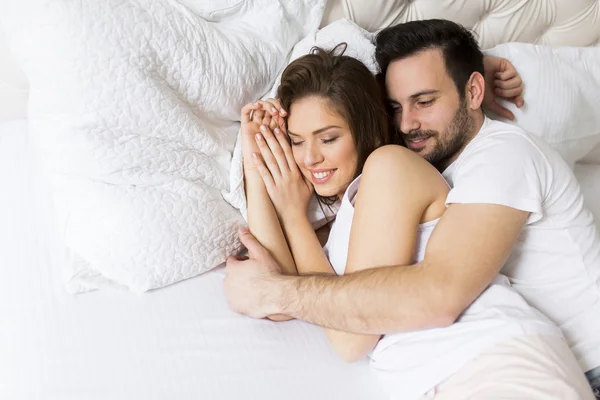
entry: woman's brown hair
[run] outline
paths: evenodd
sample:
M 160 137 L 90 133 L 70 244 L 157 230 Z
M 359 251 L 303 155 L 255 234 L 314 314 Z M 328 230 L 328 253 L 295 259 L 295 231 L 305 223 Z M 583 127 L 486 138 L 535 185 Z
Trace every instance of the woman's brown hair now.
M 283 72 L 277 95 L 284 110 L 289 111 L 293 102 L 311 96 L 318 96 L 328 100 L 332 109 L 348 123 L 358 154 L 358 160 L 354 177 L 360 175 L 366 159 L 376 148 L 388 144 L 402 144 L 401 139 L 394 129 L 386 109 L 383 92 L 377 80 L 362 62 L 352 57 L 343 55 L 347 47 L 346 43 L 340 43 L 330 51 L 315 47 L 308 54 L 293 61 Z

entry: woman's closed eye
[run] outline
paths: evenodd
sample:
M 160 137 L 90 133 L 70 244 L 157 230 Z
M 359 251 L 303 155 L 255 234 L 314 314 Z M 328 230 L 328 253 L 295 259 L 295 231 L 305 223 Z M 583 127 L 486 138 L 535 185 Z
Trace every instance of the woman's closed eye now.
M 322 143 L 327 144 L 329 144 L 335 142 L 338 138 L 339 137 L 334 137 L 332 138 L 326 139 L 322 139 Z
M 298 146 L 302 144 L 304 142 L 302 141 L 296 141 L 290 140 L 291 147 L 292 146 Z

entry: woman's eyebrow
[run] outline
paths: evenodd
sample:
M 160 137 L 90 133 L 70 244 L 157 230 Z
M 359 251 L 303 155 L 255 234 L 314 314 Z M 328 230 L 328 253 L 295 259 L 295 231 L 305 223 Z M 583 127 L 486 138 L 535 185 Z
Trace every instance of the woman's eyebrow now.
M 316 135 L 324 132 L 330 129 L 338 128 L 342 128 L 340 126 L 334 125 L 330 125 L 319 129 L 312 132 L 313 135 Z M 287 132 L 289 135 L 296 136 L 301 136 L 288 130 Z

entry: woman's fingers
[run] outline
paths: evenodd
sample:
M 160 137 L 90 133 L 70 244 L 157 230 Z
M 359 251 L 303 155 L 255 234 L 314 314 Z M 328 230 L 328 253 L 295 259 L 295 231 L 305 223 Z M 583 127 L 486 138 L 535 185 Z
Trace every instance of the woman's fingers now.
M 265 114 L 265 112 L 262 104 L 257 102 L 258 103 L 253 103 L 257 106 L 256 107 L 252 112 L 252 122 L 253 122 L 258 125 L 261 125 Z
M 285 119 L 284 119 L 287 115 L 287 111 L 282 108 L 279 100 L 277 99 L 270 98 L 266 100 L 259 100 L 258 102 L 261 106 L 265 113 L 261 114 L 262 120 L 260 121 L 255 120 L 255 122 L 268 126 L 272 130 L 278 127 L 285 132 L 286 128 L 285 125 Z
M 287 116 L 287 111 L 282 108 L 281 103 L 278 99 L 273 99 L 271 98 L 267 100 L 273 105 L 273 107 L 279 111 L 278 114 L 277 123 L 279 128 L 285 133 L 286 131 L 285 117 Z
M 283 175 L 287 174 L 289 171 L 288 161 L 287 160 L 283 150 L 277 138 L 275 137 L 270 129 L 263 125 L 260 127 L 262 136 L 267 144 L 271 153 L 274 157 L 276 161 L 279 168 L 280 173 Z
M 262 134 L 258 133 L 255 137 L 256 137 L 256 142 L 260 151 L 261 156 L 274 179 L 275 180 L 279 180 L 281 177 L 281 171 L 278 163 L 276 159 Z
M 288 140 L 286 136 L 281 129 L 276 128 L 274 131 L 275 135 L 280 146 L 286 159 L 287 164 L 290 171 L 297 171 L 298 167 L 294 158 L 292 149 Z
M 244 123 L 248 123 L 252 121 L 252 117 L 256 110 L 257 110 L 261 107 L 255 103 L 248 103 L 242 108 L 241 113 L 241 122 Z
M 258 153 L 252 153 L 252 160 L 264 183 L 268 193 L 270 193 L 275 187 L 275 183 L 273 177 L 264 162 L 264 161 Z
M 274 106 L 271 102 L 263 100 L 258 100 L 256 103 L 261 104 L 262 110 L 264 110 L 264 114 L 262 116 L 262 120 L 258 123 L 260 124 L 268 126 L 270 125 L 272 120 L 279 121 L 279 113 L 278 109 L 274 107 Z

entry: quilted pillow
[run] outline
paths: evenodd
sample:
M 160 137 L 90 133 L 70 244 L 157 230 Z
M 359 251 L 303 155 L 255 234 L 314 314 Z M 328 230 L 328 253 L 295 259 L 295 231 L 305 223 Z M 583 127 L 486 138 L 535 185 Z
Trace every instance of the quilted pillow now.
M 198 10 L 193 1 L 158 0 L 104 0 L 100 1 L 38 0 L 30 2 L 9 1 L 0 10 L 10 45 L 31 82 L 29 118 L 48 178 L 53 186 L 69 257 L 67 274 L 69 291 L 79 292 L 106 286 L 125 287 L 137 293 L 171 284 L 209 270 L 240 249 L 235 230 L 243 221 L 240 212 L 224 199 L 243 196 L 239 187 L 229 188 L 229 173 L 241 106 L 265 94 L 272 85 L 293 45 L 320 24 L 325 0 L 246 0 L 226 10 Z
M 497 45 L 485 53 L 509 59 L 523 78 L 525 105 L 519 110 L 511 103 L 505 104 L 515 115 L 515 121 L 505 121 L 519 126 L 530 133 L 543 137 L 573 167 L 576 162 L 582 160 L 600 141 L 600 114 L 597 109 L 600 102 L 600 47 L 556 47 L 517 43 Z

